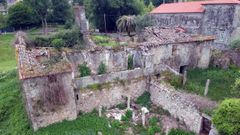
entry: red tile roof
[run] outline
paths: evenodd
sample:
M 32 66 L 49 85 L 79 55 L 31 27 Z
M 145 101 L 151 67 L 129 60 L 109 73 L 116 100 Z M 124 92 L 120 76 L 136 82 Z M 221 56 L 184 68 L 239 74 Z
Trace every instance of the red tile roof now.
M 153 10 L 151 13 L 154 14 L 161 13 L 159 14 L 170 13 L 200 13 L 204 12 L 204 8 L 203 5 L 212 4 L 240 4 L 240 0 L 209 0 L 205 1 L 189 2 L 171 3 L 167 4 L 163 4 Z

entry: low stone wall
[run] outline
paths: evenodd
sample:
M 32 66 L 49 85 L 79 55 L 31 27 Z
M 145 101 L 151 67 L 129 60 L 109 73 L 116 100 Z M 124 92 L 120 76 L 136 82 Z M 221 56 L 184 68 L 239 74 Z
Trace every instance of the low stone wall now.
M 150 88 L 151 98 L 151 99 L 154 104 L 162 106 L 164 109 L 169 111 L 171 115 L 185 122 L 186 126 L 192 131 L 193 131 L 198 134 L 200 132 L 202 117 L 199 111 L 198 110 L 190 100 L 183 94 L 179 92 L 178 92 L 171 87 L 166 84 L 162 84 L 151 82 Z
M 142 69 L 138 68 L 138 69 L 122 71 L 120 72 L 109 73 L 102 75 L 88 76 L 86 77 L 76 78 L 74 81 L 75 86 L 74 87 L 78 89 L 83 88 L 85 88 L 90 85 L 97 84 L 101 84 L 105 83 L 118 81 L 121 80 L 127 80 L 137 78 L 143 77 L 145 71 Z
M 72 120 L 77 118 L 76 107 L 74 95 L 73 87 L 72 87 L 71 72 L 69 73 L 64 73 L 55 75 L 51 75 L 42 77 L 38 77 L 29 79 L 22 80 L 23 92 L 23 93 L 25 100 L 26 105 L 25 105 L 29 118 L 31 121 L 34 130 L 37 130 L 38 128 L 45 127 L 51 124 L 65 120 Z

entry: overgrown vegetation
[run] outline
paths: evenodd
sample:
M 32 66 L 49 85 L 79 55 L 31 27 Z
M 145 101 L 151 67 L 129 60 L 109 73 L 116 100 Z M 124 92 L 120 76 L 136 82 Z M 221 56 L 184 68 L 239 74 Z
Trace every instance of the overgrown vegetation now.
M 79 65 L 80 78 L 81 77 L 83 77 L 91 75 L 91 69 L 88 67 L 86 62 L 84 62 L 84 63 Z
M 128 69 L 130 70 L 134 69 L 133 62 L 133 55 L 129 55 L 128 58 Z
M 196 134 L 192 132 L 188 132 L 184 130 L 180 129 L 171 129 L 168 135 L 194 135 Z
M 240 121 L 239 123 L 240 117 L 240 99 L 229 99 L 224 101 L 223 101 L 213 116 L 213 122 L 216 127 L 221 134 L 226 135 L 239 135 L 240 133 Z
M 127 110 L 125 114 L 125 115 L 122 116 L 121 120 L 127 122 L 125 121 L 130 121 L 132 118 L 133 112 L 131 110 Z
M 47 36 L 42 36 L 34 37 L 36 38 L 32 41 L 34 45 L 34 46 L 39 47 L 57 47 L 55 48 L 70 47 L 68 48 L 75 47 L 82 48 L 84 43 L 83 42 L 83 36 L 79 29 L 77 27 L 76 29 L 68 30 L 59 33 L 55 35 Z
M 114 47 L 119 45 L 119 43 L 110 37 L 105 35 L 92 35 L 92 40 L 99 46 L 107 46 Z
M 140 105 L 145 107 L 150 108 L 152 103 L 150 97 L 151 96 L 149 92 L 144 92 L 141 96 L 137 98 L 136 103 Z
M 148 131 L 148 135 L 155 135 L 157 133 L 161 132 L 161 128 L 159 126 L 158 124 L 157 126 L 158 120 L 156 117 L 153 117 L 149 119 L 149 126 Z
M 182 78 L 179 76 L 177 76 L 170 72 L 166 71 L 162 73 L 162 76 L 164 76 L 164 80 L 169 83 L 177 89 L 182 89 L 186 91 L 191 93 L 195 93 L 203 96 L 206 84 L 206 82 L 209 78 L 211 81 L 209 87 L 209 91 L 207 97 L 213 100 L 218 101 L 224 100 L 226 98 L 239 98 L 240 96 L 239 87 L 240 89 L 239 81 L 240 75 L 240 71 L 237 67 L 231 66 L 231 68 L 227 70 L 220 69 L 216 68 L 202 69 L 193 69 L 188 71 L 188 73 L 187 82 L 185 86 L 182 86 Z
M 102 61 L 98 68 L 98 73 L 99 75 L 107 73 L 106 72 L 106 66 Z
M 188 79 L 186 84 L 183 88 L 183 89 L 189 91 L 187 92 L 192 92 L 201 95 L 203 95 L 207 79 L 209 79 L 211 80 L 209 88 L 208 97 L 213 100 L 218 101 L 224 100 L 226 98 L 230 98 L 234 97 L 238 98 L 240 97 L 240 93 L 238 92 L 233 92 L 233 88 L 235 81 L 236 83 L 237 78 L 240 78 L 240 74 L 239 69 L 235 68 L 231 68 L 227 70 L 225 70 L 214 68 L 210 68 L 208 69 L 197 69 L 189 70 L 188 73 Z

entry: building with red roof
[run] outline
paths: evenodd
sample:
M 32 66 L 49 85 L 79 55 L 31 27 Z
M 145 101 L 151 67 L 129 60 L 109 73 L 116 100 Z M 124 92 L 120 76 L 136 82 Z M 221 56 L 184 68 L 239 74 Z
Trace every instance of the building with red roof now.
M 176 26 L 180 26 L 184 28 L 189 32 L 195 34 L 213 35 L 217 38 L 215 41 L 216 45 L 226 47 L 230 42 L 234 38 L 239 34 L 240 34 L 240 30 L 237 29 L 240 28 L 240 21 L 239 17 L 240 9 L 240 0 L 205 0 L 207 1 L 185 2 L 173 3 L 163 4 L 156 8 L 150 13 L 153 18 L 154 22 L 157 26 L 170 27 Z

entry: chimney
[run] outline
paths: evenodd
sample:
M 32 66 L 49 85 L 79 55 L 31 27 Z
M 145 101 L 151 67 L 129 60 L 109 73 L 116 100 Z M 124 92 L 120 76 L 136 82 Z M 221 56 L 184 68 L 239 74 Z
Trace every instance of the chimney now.
M 85 7 L 83 6 L 79 6 L 79 4 L 75 4 L 73 8 L 74 8 L 75 21 L 76 25 L 80 27 L 81 32 L 84 34 L 88 32 L 89 30 L 88 22 L 86 18 L 85 9 Z

